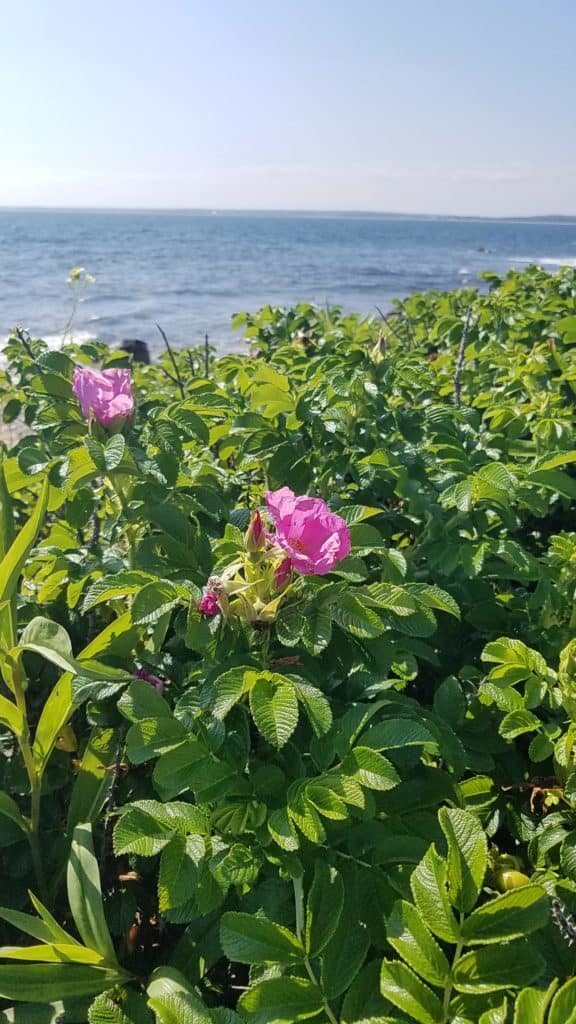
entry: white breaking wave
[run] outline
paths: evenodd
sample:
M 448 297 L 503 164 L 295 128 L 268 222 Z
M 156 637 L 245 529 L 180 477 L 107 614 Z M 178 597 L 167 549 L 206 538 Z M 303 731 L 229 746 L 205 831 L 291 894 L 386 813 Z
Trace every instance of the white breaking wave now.
M 576 267 L 576 257 L 555 258 L 551 257 L 530 258 L 524 257 L 510 257 L 510 262 L 514 263 L 529 264 L 541 266 L 565 266 Z
M 72 333 L 68 332 L 65 337 L 62 333 L 47 334 L 41 335 L 42 339 L 46 342 L 50 349 L 60 349 L 64 343 L 68 343 L 73 342 L 79 344 L 95 340 L 95 334 L 93 331 L 81 330 L 73 330 Z M 4 347 L 11 335 L 0 336 L 0 350 Z

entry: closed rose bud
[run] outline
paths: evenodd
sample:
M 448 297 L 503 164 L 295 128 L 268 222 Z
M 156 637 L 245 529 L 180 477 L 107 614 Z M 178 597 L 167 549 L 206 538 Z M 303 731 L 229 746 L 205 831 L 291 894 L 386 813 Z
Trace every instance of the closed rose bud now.
M 292 575 L 292 563 L 290 558 L 284 558 L 274 571 L 274 579 L 275 585 L 278 590 L 282 589 L 290 582 Z
M 212 617 L 218 614 L 220 610 L 218 596 L 213 592 L 206 589 L 198 605 L 198 609 L 203 616 Z
M 161 679 L 144 668 L 139 668 L 134 674 L 135 678 L 144 680 L 154 687 L 159 694 L 162 694 L 166 684 L 165 680 Z
M 265 546 L 266 541 L 265 532 L 260 513 L 257 509 L 252 515 L 250 524 L 245 534 L 244 540 L 245 548 L 248 553 L 255 553 L 261 551 Z

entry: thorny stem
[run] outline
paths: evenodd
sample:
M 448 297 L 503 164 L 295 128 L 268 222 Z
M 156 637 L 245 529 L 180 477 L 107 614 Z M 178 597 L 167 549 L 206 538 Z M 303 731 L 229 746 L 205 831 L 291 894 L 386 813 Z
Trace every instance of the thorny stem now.
M 293 878 L 293 885 L 295 902 L 296 932 L 299 940 L 303 943 L 304 923 L 304 907 L 303 886 L 302 877 Z M 324 1011 L 331 1024 L 338 1024 L 337 1019 L 331 1009 L 328 1002 L 325 997 L 308 956 L 304 956 L 304 965 L 307 973 L 311 981 L 320 991 L 322 995 L 322 1002 Z

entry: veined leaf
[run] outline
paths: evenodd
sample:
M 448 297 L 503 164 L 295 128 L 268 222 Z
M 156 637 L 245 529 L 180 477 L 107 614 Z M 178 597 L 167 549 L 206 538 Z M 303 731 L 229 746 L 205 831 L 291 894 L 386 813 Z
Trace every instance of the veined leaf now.
M 313 880 L 308 896 L 306 908 L 305 942 L 307 955 L 313 958 L 320 954 L 332 937 L 338 926 L 342 913 L 344 901 L 344 887 L 341 876 L 335 869 L 331 868 L 323 861 L 316 861 Z
M 102 577 L 94 582 L 89 588 L 83 601 L 83 613 L 100 604 L 117 598 L 129 596 L 138 593 L 144 585 L 155 579 L 151 574 L 137 570 L 131 570 Z
M 332 616 L 336 623 L 354 636 L 366 638 L 373 638 L 382 634 L 385 629 L 384 623 L 377 613 L 368 605 L 363 603 L 355 594 L 349 592 L 343 594 L 331 608 Z
M 446 863 L 432 844 L 412 874 L 411 879 L 411 887 L 416 905 L 423 919 L 434 934 L 445 941 L 455 943 L 459 940 L 460 929 L 452 910 L 448 896 L 448 875 Z
M 524 936 L 545 926 L 549 920 L 549 901 L 546 891 L 540 886 L 527 885 L 519 889 L 512 890 L 491 900 L 473 912 L 463 923 L 461 933 L 465 944 L 484 944 L 495 943 Z
M 422 982 L 412 970 L 401 962 L 384 960 L 382 966 L 380 983 L 382 995 L 412 1019 L 420 1024 L 441 1024 L 445 1019 L 442 1004 L 436 994 L 426 985 Z
M 487 843 L 485 834 L 477 818 L 473 813 L 456 808 L 441 808 L 439 812 L 439 821 L 448 843 L 448 887 L 451 900 L 458 909 L 465 912 L 469 911 L 475 904 L 482 886 L 487 866 Z
M 222 916 L 220 931 L 220 941 L 225 954 L 229 959 L 249 964 L 268 963 L 296 963 L 302 961 L 305 955 L 302 945 L 295 935 L 287 929 L 266 919 L 243 913 L 229 912 Z
M 135 596 L 132 607 L 132 621 L 136 624 L 147 624 L 155 622 L 179 603 L 180 597 L 176 588 L 171 582 L 159 580 L 145 585 Z
M 286 682 L 275 683 L 266 677 L 261 677 L 255 682 L 250 691 L 250 709 L 259 732 L 271 745 L 279 749 L 285 745 L 296 728 L 298 720 L 298 702 L 294 689 L 290 683 Z
M 550 1008 L 548 1024 L 576 1024 L 576 978 L 572 978 L 561 987 L 553 998 Z
M 400 900 L 395 903 L 386 923 L 386 932 L 388 941 L 407 964 L 429 983 L 441 987 L 445 985 L 450 973 L 450 964 L 441 949 L 432 936 L 416 907 L 404 900 Z
M 285 808 L 281 808 L 273 811 L 270 815 L 267 826 L 272 837 L 279 846 L 285 851 L 292 852 L 299 848 L 300 844 L 296 830 Z
M 218 718 L 223 719 L 241 698 L 245 690 L 245 673 L 250 670 L 243 666 L 236 666 L 218 676 L 215 682 L 216 696 L 212 709 L 212 713 Z
M 342 769 L 346 774 L 351 776 L 361 785 L 367 788 L 379 791 L 385 791 L 393 788 L 401 782 L 396 770 L 389 760 L 371 748 L 359 746 L 354 748 L 342 763 Z
M 321 1012 L 323 1004 L 321 990 L 310 981 L 293 977 L 281 977 L 264 980 L 249 988 L 242 996 L 239 1002 L 239 1009 L 247 1015 L 250 1024 L 290 1024 L 317 1016 Z
M 304 708 L 315 735 L 320 736 L 328 732 L 331 727 L 333 719 L 332 712 L 329 701 L 320 690 L 297 677 L 290 677 L 290 681 L 297 698 Z
M 546 1012 L 558 986 L 558 979 L 555 979 L 546 990 L 528 987 L 523 989 L 518 995 L 516 1000 L 513 1024 L 544 1024 Z M 557 1020 L 553 1024 L 575 1024 L 576 1018 L 572 1021 Z
M 518 940 L 506 946 L 506 956 L 502 956 L 502 950 L 488 946 L 467 953 L 459 959 L 454 968 L 453 975 L 455 988 L 462 992 L 479 994 L 513 988 L 519 988 L 529 985 L 537 979 L 545 970 L 545 962 L 541 955 L 529 944 Z

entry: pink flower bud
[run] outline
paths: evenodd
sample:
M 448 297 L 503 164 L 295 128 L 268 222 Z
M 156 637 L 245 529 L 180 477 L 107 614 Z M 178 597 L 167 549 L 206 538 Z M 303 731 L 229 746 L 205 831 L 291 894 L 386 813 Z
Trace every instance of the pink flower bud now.
M 266 495 L 267 508 L 274 521 L 276 534 L 270 539 L 288 555 L 295 570 L 304 575 L 318 574 L 322 575 L 331 571 L 335 565 L 349 554 L 351 545 L 350 532 L 345 520 L 330 511 L 323 500 L 304 496 L 298 498 L 288 486 Z
M 292 574 L 292 563 L 290 558 L 286 556 L 276 568 L 274 572 L 274 581 L 277 589 L 281 589 L 287 585 L 291 578 Z
M 154 687 L 159 694 L 162 694 L 166 684 L 165 680 L 163 680 L 151 673 L 145 668 L 139 668 L 134 674 L 135 678 L 144 680 Z
M 245 536 L 244 540 L 246 551 L 250 553 L 254 553 L 263 549 L 266 541 L 265 532 L 260 512 L 257 509 L 252 515 L 251 521 Z
M 80 404 L 82 412 L 89 419 L 93 417 L 104 427 L 109 427 L 123 420 L 131 419 L 134 411 L 134 401 L 132 393 L 131 374 L 130 369 L 110 369 L 99 372 L 85 367 L 76 367 L 74 371 L 72 389 Z
M 198 609 L 200 613 L 208 617 L 212 617 L 219 613 L 220 609 L 218 601 L 218 596 L 213 591 L 206 589 L 198 605 Z

